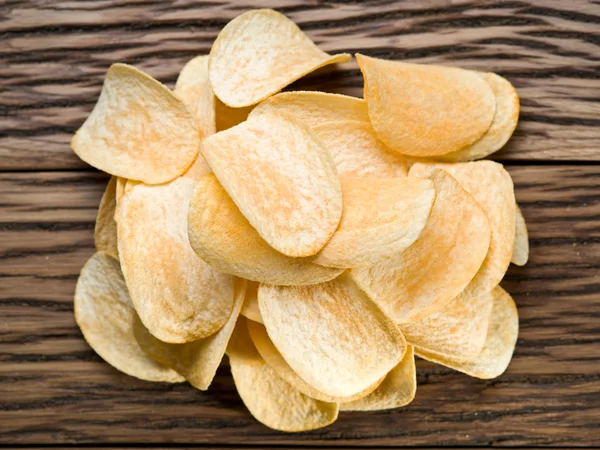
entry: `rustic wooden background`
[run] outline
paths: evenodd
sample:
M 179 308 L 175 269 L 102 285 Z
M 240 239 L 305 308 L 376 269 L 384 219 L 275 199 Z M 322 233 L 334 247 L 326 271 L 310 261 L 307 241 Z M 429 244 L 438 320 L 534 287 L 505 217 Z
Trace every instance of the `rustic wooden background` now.
M 418 446 L 594 446 L 600 441 L 600 2 L 564 1 L 256 1 L 131 1 L 111 0 L 89 1 L 2 0 L 0 10 L 0 444 L 164 444 Z M 480 381 L 419 360 L 416 402 L 399 411 L 372 413 L 343 413 L 337 423 L 323 430 L 299 434 L 283 434 L 269 430 L 251 419 L 237 396 L 226 367 L 221 368 L 210 392 L 199 392 L 186 385 L 152 384 L 124 376 L 107 365 L 87 346 L 73 320 L 72 299 L 78 271 L 93 251 L 92 233 L 96 211 L 107 177 L 86 166 L 69 150 L 69 138 L 94 105 L 107 67 L 115 60 L 133 64 L 172 86 L 183 63 L 197 54 L 207 53 L 219 29 L 240 12 L 255 7 L 275 7 L 290 16 L 327 52 L 349 51 L 416 62 L 450 64 L 503 74 L 518 88 L 522 105 L 521 121 L 513 140 L 493 158 L 504 162 L 515 179 L 517 195 L 530 229 L 532 259 L 526 268 L 511 268 L 504 284 L 520 306 L 521 332 L 515 357 L 507 373 L 495 380 Z M 301 81 L 300 85 L 360 95 L 362 80 L 354 62 Z

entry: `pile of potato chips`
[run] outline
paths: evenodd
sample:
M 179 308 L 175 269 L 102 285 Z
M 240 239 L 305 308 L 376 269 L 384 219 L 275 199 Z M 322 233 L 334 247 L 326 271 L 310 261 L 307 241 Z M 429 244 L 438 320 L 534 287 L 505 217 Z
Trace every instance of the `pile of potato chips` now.
M 226 352 L 238 392 L 254 417 L 271 428 L 286 431 L 317 429 L 335 421 L 340 411 L 393 409 L 411 403 L 416 391 L 414 354 L 481 379 L 501 375 L 510 363 L 518 332 L 518 315 L 513 300 L 499 285 L 511 261 L 522 266 L 528 259 L 527 229 L 515 201 L 512 179 L 500 164 L 489 161 L 465 162 L 485 157 L 504 145 L 515 129 L 519 110 L 518 94 L 507 80 L 496 75 L 448 67 L 411 64 L 355 55 L 364 77 L 364 99 L 319 92 L 277 92 L 299 78 L 327 64 L 349 61 L 351 55 L 323 53 L 292 21 L 272 10 L 254 10 L 237 17 L 221 31 L 209 55 L 196 57 L 183 68 L 174 91 L 129 65 L 115 64 L 108 71 L 97 105 L 73 138 L 71 147 L 86 162 L 113 175 L 100 205 L 95 233 L 97 253 L 83 266 L 75 294 L 75 317 L 87 341 L 102 358 L 123 372 L 148 381 L 188 382 L 202 391 L 208 388 Z

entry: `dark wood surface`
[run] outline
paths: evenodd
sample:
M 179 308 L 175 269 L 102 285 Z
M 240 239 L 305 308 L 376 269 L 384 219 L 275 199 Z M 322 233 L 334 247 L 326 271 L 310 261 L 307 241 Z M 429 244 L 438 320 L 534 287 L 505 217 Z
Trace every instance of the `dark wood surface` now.
M 289 1 L 273 2 L 45 1 L 3 1 L 0 10 L 0 444 L 168 444 L 380 446 L 591 446 L 600 444 L 600 3 L 567 1 L 446 2 Z M 146 383 L 119 373 L 103 362 L 86 344 L 73 320 L 72 299 L 78 271 L 93 251 L 93 227 L 98 203 L 108 177 L 88 168 L 73 155 L 68 146 L 69 135 L 80 125 L 95 103 L 106 68 L 116 60 L 134 64 L 172 86 L 180 68 L 190 57 L 207 52 L 218 30 L 236 14 L 255 6 L 276 6 L 299 23 L 327 51 L 357 51 L 390 58 L 455 65 L 505 74 L 517 87 L 522 101 L 521 120 L 513 141 L 494 157 L 506 163 L 516 183 L 516 193 L 530 229 L 531 261 L 525 268 L 511 268 L 503 284 L 519 304 L 521 331 L 515 357 L 507 373 L 495 380 L 480 381 L 419 360 L 416 402 L 398 411 L 373 413 L 344 413 L 332 427 L 310 433 L 284 434 L 269 430 L 252 419 L 239 400 L 225 365 L 208 393 L 187 386 Z M 298 85 L 360 95 L 361 78 L 353 63 L 301 81 Z

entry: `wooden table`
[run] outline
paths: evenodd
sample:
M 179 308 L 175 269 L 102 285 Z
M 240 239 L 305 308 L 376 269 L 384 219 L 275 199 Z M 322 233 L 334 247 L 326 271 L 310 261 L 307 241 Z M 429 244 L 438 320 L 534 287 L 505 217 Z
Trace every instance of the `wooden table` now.
M 0 442 L 4 444 L 156 444 L 416 446 L 588 446 L 600 444 L 600 8 L 599 2 L 553 1 L 427 1 L 419 2 L 351 1 L 176 1 L 3 1 L 0 7 L 0 109 Z M 73 319 L 72 297 L 79 270 L 93 251 L 92 235 L 97 206 L 108 177 L 82 163 L 69 149 L 69 138 L 90 111 L 97 98 L 106 69 L 115 60 L 133 64 L 172 86 L 182 65 L 195 55 L 207 53 L 219 29 L 235 16 L 257 4 L 277 7 L 296 21 L 327 52 L 349 51 L 416 62 L 448 64 L 503 74 L 518 88 L 522 104 L 520 124 L 510 144 L 493 157 L 505 163 L 515 180 L 517 197 L 530 228 L 531 260 L 525 268 L 510 268 L 504 284 L 519 305 L 521 331 L 514 359 L 507 373 L 495 380 L 481 381 L 423 361 L 418 361 L 418 393 L 413 405 L 397 411 L 373 413 L 344 413 L 332 427 L 310 433 L 284 434 L 269 430 L 252 419 L 237 396 L 227 366 L 220 369 L 210 392 L 200 392 L 187 385 L 152 384 L 127 377 L 103 363 L 84 341 Z M 299 84 L 358 95 L 363 82 L 354 62 Z

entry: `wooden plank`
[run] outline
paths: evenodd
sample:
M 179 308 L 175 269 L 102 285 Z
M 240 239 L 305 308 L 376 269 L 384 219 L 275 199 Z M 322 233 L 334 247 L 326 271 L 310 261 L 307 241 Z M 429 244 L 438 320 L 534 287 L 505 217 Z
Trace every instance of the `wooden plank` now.
M 267 429 L 251 419 L 235 392 L 227 367 L 222 367 L 209 392 L 200 392 L 186 385 L 153 384 L 122 375 L 105 363 L 86 345 L 72 317 L 72 297 L 78 271 L 93 251 L 92 232 L 96 209 L 108 177 L 94 172 L 0 173 L 0 279 L 0 440 L 6 444 L 127 443 L 174 443 L 340 445 L 529 445 L 591 445 L 599 442 L 600 392 L 600 328 L 597 323 L 600 316 L 600 197 L 596 194 L 600 179 L 600 166 L 513 166 L 508 168 L 515 179 L 517 196 L 530 228 L 532 258 L 526 268 L 511 268 L 504 284 L 519 305 L 521 331 L 515 357 L 507 373 L 496 380 L 480 381 L 419 360 L 419 391 L 414 404 L 398 411 L 374 413 L 344 413 L 332 427 L 310 433 L 282 434 Z
M 357 51 L 376 56 L 417 62 L 456 65 L 478 70 L 498 72 L 511 80 L 518 89 L 522 102 L 521 121 L 512 142 L 496 156 L 504 160 L 599 160 L 600 122 L 600 66 L 598 57 L 600 6 L 597 2 L 523 1 L 483 2 L 437 0 L 425 2 L 325 2 L 294 0 L 261 2 L 264 7 L 276 7 L 296 21 L 326 51 Z M 112 62 L 120 61 L 136 65 L 171 86 L 184 63 L 195 55 L 207 53 L 219 29 L 241 12 L 255 6 L 255 2 L 222 0 L 193 2 L 125 1 L 82 2 L 37 0 L 29 2 L 6 1 L 0 9 L 0 32 L 3 36 L 0 55 L 0 170 L 28 170 L 86 168 L 69 149 L 69 137 L 83 121 L 95 103 L 105 71 Z M 354 61 L 327 75 L 314 77 L 297 84 L 295 88 L 308 87 L 361 95 L 362 79 Z

